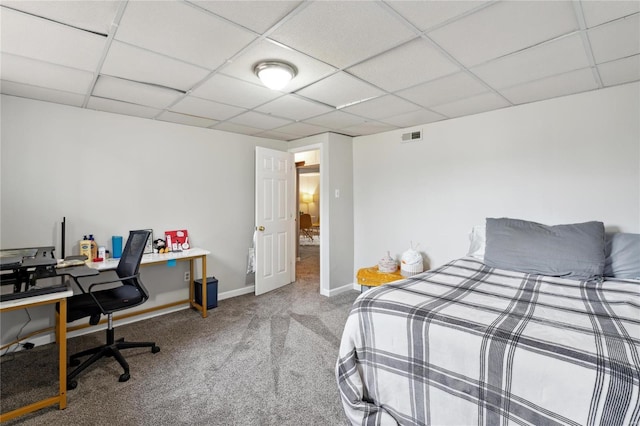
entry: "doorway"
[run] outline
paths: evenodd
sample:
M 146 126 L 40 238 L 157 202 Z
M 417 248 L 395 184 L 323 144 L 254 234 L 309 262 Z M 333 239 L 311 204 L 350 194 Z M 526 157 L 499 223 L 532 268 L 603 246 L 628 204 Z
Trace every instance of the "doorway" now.
M 296 257 L 296 282 L 315 283 L 320 287 L 320 275 L 321 211 L 320 162 L 320 149 L 309 150 L 295 153 L 296 173 L 296 194 L 298 209 L 298 217 Z

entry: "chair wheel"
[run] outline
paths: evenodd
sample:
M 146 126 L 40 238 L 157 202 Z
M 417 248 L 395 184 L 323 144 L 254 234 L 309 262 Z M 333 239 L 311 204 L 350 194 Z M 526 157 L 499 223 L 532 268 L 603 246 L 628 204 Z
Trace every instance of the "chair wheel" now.
M 154 353 L 154 354 L 159 352 L 160 351 L 160 347 L 158 346 L 153 346 L 152 349 L 152 353 Z
M 81 361 L 79 359 L 75 358 L 74 359 L 70 359 L 69 364 L 69 365 L 73 366 L 77 366 L 81 364 Z
M 125 382 L 129 380 L 130 376 L 130 374 L 128 373 L 123 373 L 119 378 L 119 382 Z
M 73 380 L 67 383 L 67 390 L 72 390 L 76 388 L 77 386 L 77 381 Z

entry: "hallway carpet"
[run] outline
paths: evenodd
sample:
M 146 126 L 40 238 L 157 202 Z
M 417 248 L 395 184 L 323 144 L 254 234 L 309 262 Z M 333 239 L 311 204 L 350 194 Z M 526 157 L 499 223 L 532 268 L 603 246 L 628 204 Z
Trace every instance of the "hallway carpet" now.
M 113 359 L 102 360 L 79 376 L 77 388 L 68 392 L 68 408 L 63 411 L 50 407 L 6 423 L 12 425 L 177 425 L 346 425 L 347 421 L 342 409 L 334 373 L 340 339 L 349 308 L 359 293 L 352 291 L 329 298 L 319 295 L 317 245 L 302 248 L 297 282 L 261 296 L 247 295 L 220 301 L 204 320 L 191 308 L 116 328 L 116 338 L 124 337 L 128 340 L 155 340 L 162 350 L 156 355 L 145 349 L 132 349 L 124 352 L 131 369 L 131 380 L 119 383 L 120 367 Z M 3 412 L 55 392 L 57 347 L 51 344 L 1 357 L 1 402 Z M 68 340 L 69 354 L 99 344 L 104 340 L 104 330 Z

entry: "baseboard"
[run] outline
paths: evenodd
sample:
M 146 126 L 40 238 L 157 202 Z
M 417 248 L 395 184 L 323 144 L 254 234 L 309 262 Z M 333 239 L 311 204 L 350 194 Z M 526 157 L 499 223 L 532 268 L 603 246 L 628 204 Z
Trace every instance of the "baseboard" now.
M 246 294 L 254 293 L 255 291 L 255 287 L 256 286 L 252 285 L 240 289 L 228 291 L 221 293 L 219 293 L 218 298 L 218 300 L 223 300 L 231 298 L 240 296 Z
M 345 292 L 350 291 L 354 289 L 353 284 L 347 284 L 340 287 L 334 289 L 330 289 L 327 291 L 321 291 L 321 294 L 328 297 L 332 297 Z

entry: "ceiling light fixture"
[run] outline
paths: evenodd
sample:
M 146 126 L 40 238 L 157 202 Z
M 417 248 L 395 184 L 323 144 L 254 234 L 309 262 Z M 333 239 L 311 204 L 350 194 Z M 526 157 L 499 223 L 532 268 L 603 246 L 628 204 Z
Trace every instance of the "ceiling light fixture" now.
M 273 90 L 279 90 L 285 87 L 289 82 L 292 79 L 296 76 L 297 72 L 296 68 L 294 66 L 287 63 L 275 61 L 259 62 L 254 68 L 254 72 L 265 86 Z

